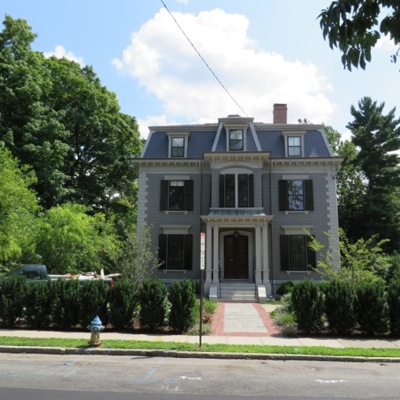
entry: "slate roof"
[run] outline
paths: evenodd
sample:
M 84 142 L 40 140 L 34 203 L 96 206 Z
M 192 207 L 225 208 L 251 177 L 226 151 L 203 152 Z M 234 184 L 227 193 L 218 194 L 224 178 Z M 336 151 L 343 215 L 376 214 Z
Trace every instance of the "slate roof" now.
M 328 147 L 326 139 L 322 133 L 323 125 L 280 125 L 275 127 L 273 124 L 254 124 L 256 134 L 259 143 L 263 152 L 270 152 L 270 158 L 285 158 L 284 138 L 281 131 L 306 131 L 304 138 L 304 157 L 333 157 Z M 201 126 L 197 125 L 193 126 L 189 125 L 180 127 L 182 131 L 189 132 L 187 159 L 203 159 L 203 153 L 215 151 L 216 152 L 222 152 L 226 151 L 226 133 L 225 128 L 221 130 L 218 142 L 213 151 L 213 145 L 217 135 L 218 125 L 214 124 L 206 124 Z M 158 159 L 168 158 L 168 137 L 167 133 L 170 129 L 167 127 L 154 128 L 148 139 L 141 158 Z M 246 151 L 254 152 L 259 151 L 251 130 L 249 126 L 246 132 Z M 176 127 L 172 127 L 170 131 L 176 131 Z

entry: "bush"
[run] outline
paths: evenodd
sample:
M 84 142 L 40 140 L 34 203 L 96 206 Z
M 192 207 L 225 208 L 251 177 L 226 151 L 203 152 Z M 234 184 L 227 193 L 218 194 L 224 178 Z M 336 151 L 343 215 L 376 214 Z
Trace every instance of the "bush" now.
M 112 289 L 110 289 L 109 298 L 109 315 L 111 324 L 118 330 L 121 330 L 132 327 L 132 321 L 134 312 L 138 302 L 136 285 L 132 282 L 124 279 L 118 279 Z
M 0 286 L 1 286 L 0 293 L 0 326 L 4 328 L 13 328 L 18 320 L 22 317 L 24 295 L 26 288 L 26 282 L 25 278 L 21 276 L 9 277 L 1 281 Z
M 107 325 L 108 321 L 108 312 L 107 308 L 108 300 L 108 294 L 109 288 L 108 283 L 102 280 L 96 281 L 89 281 L 79 284 L 79 296 L 81 305 L 80 314 L 80 322 L 83 328 L 85 327 L 91 322 L 95 316 L 98 316 L 104 325 Z
M 277 291 L 277 295 L 282 296 L 284 296 L 290 293 L 291 293 L 294 283 L 290 281 L 288 281 L 283 283 L 282 283 L 279 287 Z
M 196 300 L 195 286 L 191 280 L 183 280 L 181 281 L 175 281 L 169 291 L 169 299 L 171 306 L 169 317 L 169 324 L 172 329 L 180 333 L 185 332 L 194 325 L 195 315 L 194 316 Z
M 324 309 L 324 303 L 323 296 L 317 284 L 310 280 L 305 280 L 300 282 L 293 287 L 290 299 L 290 307 L 293 312 L 294 317 L 300 331 L 305 334 L 318 332 L 322 328 L 323 322 L 322 318 Z
M 325 314 L 331 331 L 342 335 L 350 334 L 356 322 L 354 306 L 355 295 L 352 287 L 348 281 L 333 280 L 324 285 L 323 291 L 325 295 Z
M 148 279 L 143 282 L 139 297 L 140 299 L 140 323 L 142 328 L 153 331 L 163 326 L 165 322 L 166 312 L 167 290 L 163 282 L 156 279 Z
M 371 282 L 365 282 L 357 287 L 357 319 L 361 330 L 365 333 L 370 335 L 375 334 L 382 334 L 388 332 L 389 322 L 389 312 L 387 300 L 387 295 L 385 291 L 385 284 L 383 280 Z
M 38 329 L 45 327 L 48 327 L 50 322 L 51 310 L 53 300 L 51 294 L 51 281 L 45 281 L 43 282 L 27 283 L 24 298 L 24 319 L 29 328 Z
M 392 334 L 398 336 L 400 335 L 400 279 L 393 279 L 390 283 L 388 287 L 388 303 L 389 307 L 390 329 Z
M 80 292 L 81 284 L 76 280 L 63 280 L 52 281 L 53 302 L 52 311 L 52 321 L 55 327 L 61 329 L 70 329 L 78 324 L 81 313 L 81 308 L 86 306 L 82 304 L 80 297 Z M 84 326 L 90 321 L 84 321 L 87 323 Z

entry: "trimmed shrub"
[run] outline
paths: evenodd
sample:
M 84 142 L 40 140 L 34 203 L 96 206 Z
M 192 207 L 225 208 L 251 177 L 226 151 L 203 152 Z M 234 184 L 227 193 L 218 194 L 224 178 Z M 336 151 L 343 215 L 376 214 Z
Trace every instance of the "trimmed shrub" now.
M 338 334 L 343 335 L 350 334 L 355 325 L 356 317 L 354 307 L 355 294 L 353 288 L 348 281 L 333 280 L 324 285 L 323 291 L 325 295 L 325 314 L 331 331 Z
M 118 330 L 122 330 L 128 328 L 132 328 L 132 323 L 133 315 L 138 303 L 138 295 L 136 285 L 131 281 L 123 279 L 118 279 L 115 284 L 114 287 L 110 289 L 109 296 L 109 315 L 111 324 Z
M 51 281 L 45 281 L 43 282 L 37 282 L 27 283 L 24 298 L 24 319 L 28 327 L 34 329 L 47 328 L 50 322 L 52 302 L 53 300 L 51 294 Z
M 357 303 L 356 307 L 357 311 L 357 319 L 361 330 L 368 335 L 381 334 L 387 333 L 389 326 L 389 312 L 387 300 L 387 295 L 385 291 L 385 282 L 379 279 L 378 281 L 364 282 L 357 287 Z
M 148 279 L 143 282 L 139 297 L 140 299 L 140 323 L 142 328 L 147 330 L 154 331 L 162 327 L 165 323 L 166 312 L 167 292 L 165 284 L 159 280 L 155 279 Z
M 14 328 L 18 320 L 21 319 L 23 312 L 23 303 L 26 287 L 26 281 L 24 277 L 20 276 L 8 277 L 1 281 L 0 286 L 0 326 L 4 328 Z
M 95 316 L 99 316 L 100 320 L 102 321 L 103 325 L 107 325 L 108 321 L 108 311 L 107 307 L 108 301 L 108 294 L 109 288 L 108 283 L 102 280 L 96 281 L 89 281 L 79 284 L 79 295 L 81 307 L 80 312 L 80 322 L 83 328 L 85 327 L 91 322 Z
M 288 281 L 282 283 L 277 290 L 277 295 L 279 296 L 283 296 L 288 294 L 291 293 L 293 286 L 294 288 L 294 284 L 292 281 Z
M 393 335 L 400 336 L 400 279 L 393 279 L 390 283 L 388 287 L 388 303 L 389 307 L 390 325 L 390 330 Z
M 196 303 L 195 286 L 191 280 L 183 280 L 181 281 L 175 281 L 170 288 L 169 293 L 169 299 L 171 306 L 169 317 L 169 324 L 172 329 L 180 333 L 185 332 L 194 325 L 195 317 L 195 307 Z
M 76 280 L 63 280 L 61 279 L 56 281 L 52 282 L 51 289 L 53 293 L 53 304 L 51 313 L 52 315 L 51 319 L 55 327 L 61 329 L 70 329 L 79 324 L 79 320 L 81 313 L 80 309 L 86 305 L 81 303 L 80 296 L 80 288 L 81 284 Z
M 290 308 L 292 311 L 296 321 L 299 331 L 306 334 L 319 332 L 323 324 L 324 301 L 323 296 L 317 284 L 310 280 L 304 280 L 295 285 L 292 290 L 290 300 Z

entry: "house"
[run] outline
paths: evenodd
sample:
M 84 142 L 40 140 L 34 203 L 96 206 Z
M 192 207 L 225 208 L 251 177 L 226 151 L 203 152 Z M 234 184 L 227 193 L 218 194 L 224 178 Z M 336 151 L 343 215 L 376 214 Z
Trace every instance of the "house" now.
M 204 285 L 206 294 L 215 298 L 226 297 L 228 288 L 240 283 L 243 291 L 247 286 L 259 300 L 274 294 L 282 282 L 302 280 L 307 277 L 320 278 L 313 270 L 319 256 L 307 246 L 311 235 L 326 247 L 332 249 L 338 244 L 338 220 L 335 176 L 341 160 L 333 155 L 324 132 L 324 125 L 287 123 L 287 105 L 274 104 L 273 123 L 259 123 L 248 117 L 233 115 L 218 119 L 218 123 L 152 127 L 140 158 L 136 160 L 139 171 L 138 227 L 151 226 L 153 246 L 163 264 L 155 275 L 167 283 L 184 278 L 200 280 L 200 266 L 204 264 Z M 205 252 L 201 263 L 200 233 L 205 233 Z

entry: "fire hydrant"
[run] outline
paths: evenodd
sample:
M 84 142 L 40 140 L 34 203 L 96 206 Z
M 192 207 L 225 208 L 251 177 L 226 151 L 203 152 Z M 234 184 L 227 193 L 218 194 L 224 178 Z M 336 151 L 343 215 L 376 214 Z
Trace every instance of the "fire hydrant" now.
M 100 338 L 100 332 L 104 330 L 105 328 L 102 324 L 102 322 L 99 317 L 100 316 L 96 316 L 87 327 L 91 332 L 91 336 L 90 338 L 89 345 L 93 347 L 97 347 L 101 345 Z

